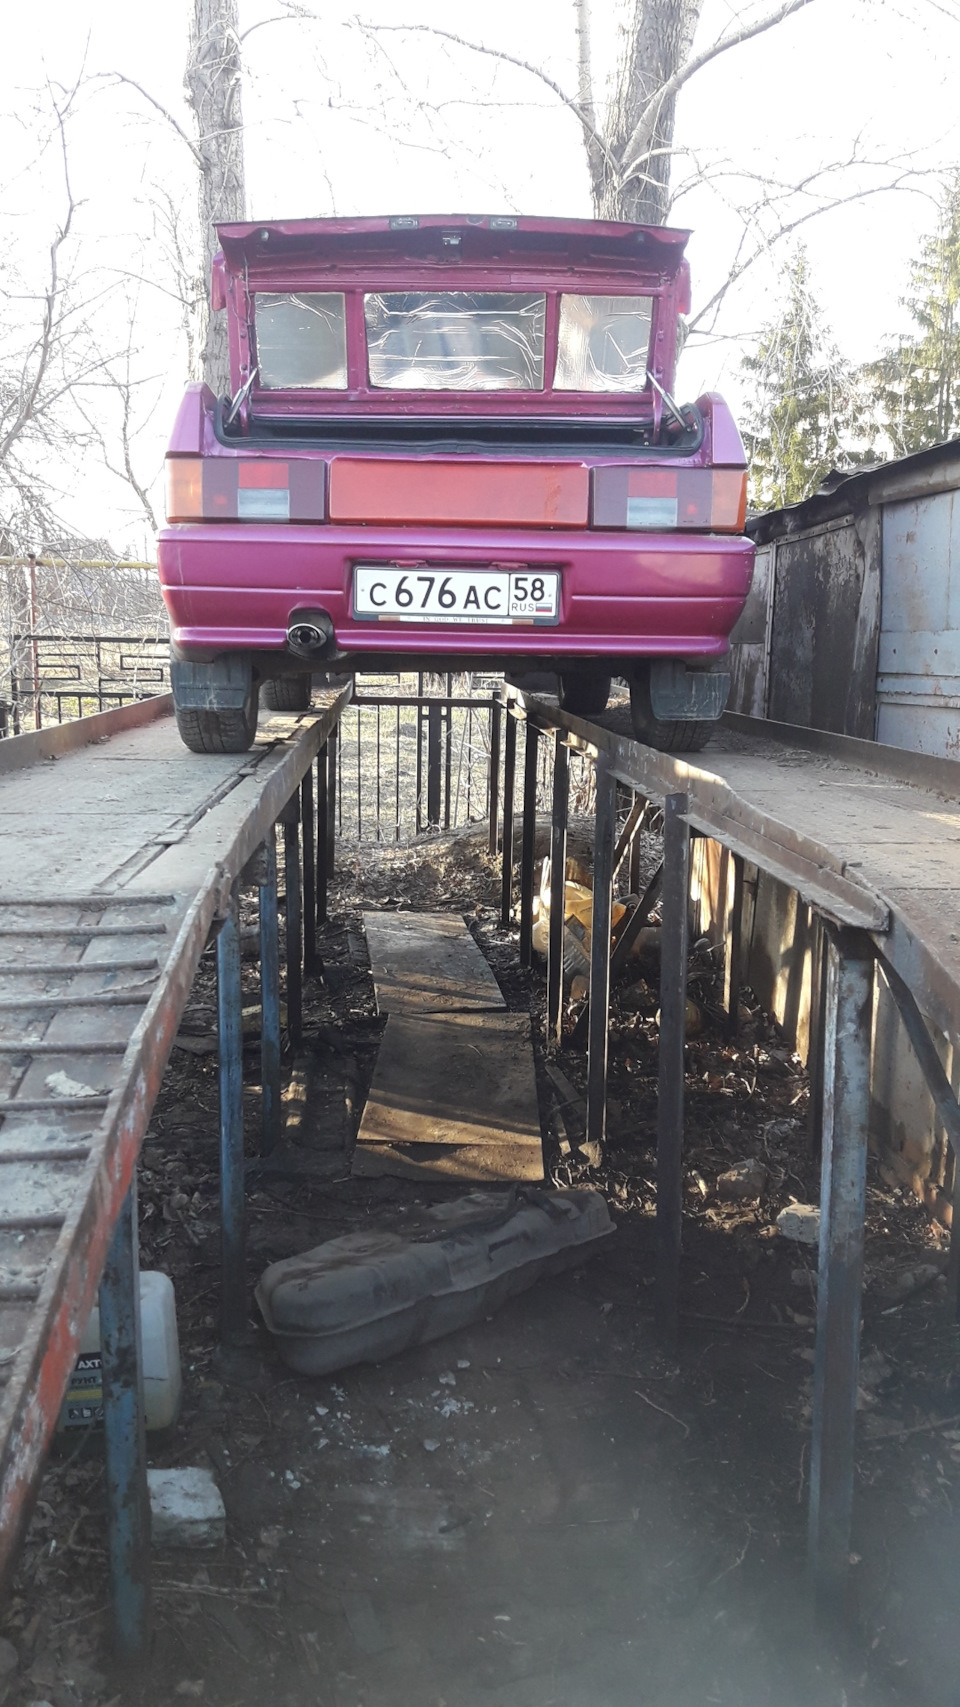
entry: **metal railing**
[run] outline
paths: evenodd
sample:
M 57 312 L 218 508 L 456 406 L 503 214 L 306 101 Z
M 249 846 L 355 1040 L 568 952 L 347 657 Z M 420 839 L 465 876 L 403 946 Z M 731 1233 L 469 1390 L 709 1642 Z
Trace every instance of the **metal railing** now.
M 0 709 L 0 737 L 71 720 L 169 691 L 169 644 L 167 638 L 143 634 L 87 634 L 53 635 L 25 631 L 11 634 L 11 656 L 28 659 L 28 666 L 11 671 L 10 706 Z
M 502 678 L 483 675 L 419 674 L 356 677 L 356 692 L 340 721 L 336 805 L 337 830 L 344 839 L 398 844 L 430 832 L 450 831 L 483 820 L 490 825 L 490 852 L 496 851 L 502 797 L 499 782 L 502 758 Z M 577 755 L 572 761 L 571 794 L 573 811 L 592 813 L 594 794 L 593 766 Z M 552 787 L 547 752 L 538 748 L 537 800 L 540 811 L 549 811 Z M 515 783 L 513 806 L 518 810 Z

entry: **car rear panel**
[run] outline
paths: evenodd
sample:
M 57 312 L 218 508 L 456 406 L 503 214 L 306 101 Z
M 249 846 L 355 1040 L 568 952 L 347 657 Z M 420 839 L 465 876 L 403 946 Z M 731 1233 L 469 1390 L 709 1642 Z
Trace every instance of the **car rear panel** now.
M 175 642 L 185 649 L 283 649 L 290 616 L 299 609 L 321 606 L 332 617 L 339 646 L 347 653 L 428 652 L 514 657 L 547 646 L 571 656 L 675 653 L 693 657 L 722 654 L 749 587 L 754 551 L 748 539 L 719 535 L 626 535 L 594 531 L 574 536 L 539 530 L 357 528 L 338 526 L 284 528 L 252 523 L 242 527 L 219 524 L 180 525 L 164 530 L 159 550 L 161 584 L 173 622 Z M 392 621 L 358 622 L 352 615 L 352 576 L 355 563 L 375 563 L 452 568 L 503 566 L 560 570 L 561 580 L 560 624 L 534 633 L 533 625 L 473 627 L 461 631 Z

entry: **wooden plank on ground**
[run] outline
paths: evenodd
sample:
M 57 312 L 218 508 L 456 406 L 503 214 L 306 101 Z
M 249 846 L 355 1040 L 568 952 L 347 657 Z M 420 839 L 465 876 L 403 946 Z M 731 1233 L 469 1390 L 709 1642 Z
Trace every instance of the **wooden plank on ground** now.
M 379 1012 L 393 1014 L 424 1014 L 504 1009 L 505 1003 L 494 975 L 460 915 L 401 912 L 367 912 L 363 915 Z
M 417 1017 L 390 1015 L 358 1136 L 353 1172 L 359 1175 L 384 1173 L 477 1180 L 543 1178 L 539 1112 L 528 1016 L 512 1014 L 460 1014 Z

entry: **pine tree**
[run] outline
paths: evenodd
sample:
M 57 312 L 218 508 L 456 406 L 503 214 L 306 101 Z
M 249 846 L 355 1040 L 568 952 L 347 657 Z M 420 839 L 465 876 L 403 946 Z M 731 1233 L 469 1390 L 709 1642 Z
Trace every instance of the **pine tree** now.
M 781 272 L 785 293 L 782 309 L 761 333 L 755 353 L 744 358 L 740 368 L 749 382 L 744 418 L 744 437 L 750 461 L 750 495 L 753 508 L 764 509 L 797 503 L 814 491 L 841 456 L 841 440 L 850 403 L 849 374 L 833 343 L 811 288 L 809 264 L 804 246 L 798 245 Z
M 905 455 L 960 435 L 960 171 L 944 186 L 936 232 L 923 241 L 919 257 L 911 272 L 911 289 L 903 300 L 918 331 L 913 338 L 903 338 L 862 371 L 869 408 L 871 435 L 887 454 Z

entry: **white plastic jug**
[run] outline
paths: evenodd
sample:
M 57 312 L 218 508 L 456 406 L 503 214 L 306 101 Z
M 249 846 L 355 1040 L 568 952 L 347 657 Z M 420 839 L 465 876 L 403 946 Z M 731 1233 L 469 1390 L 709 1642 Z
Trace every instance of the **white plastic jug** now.
M 140 1306 L 145 1420 L 148 1432 L 169 1428 L 176 1420 L 180 1406 L 182 1386 L 174 1287 L 168 1276 L 155 1270 L 140 1273 Z M 80 1342 L 77 1362 L 61 1410 L 57 1426 L 58 1432 L 103 1423 L 103 1412 L 99 1308 L 94 1307 Z

